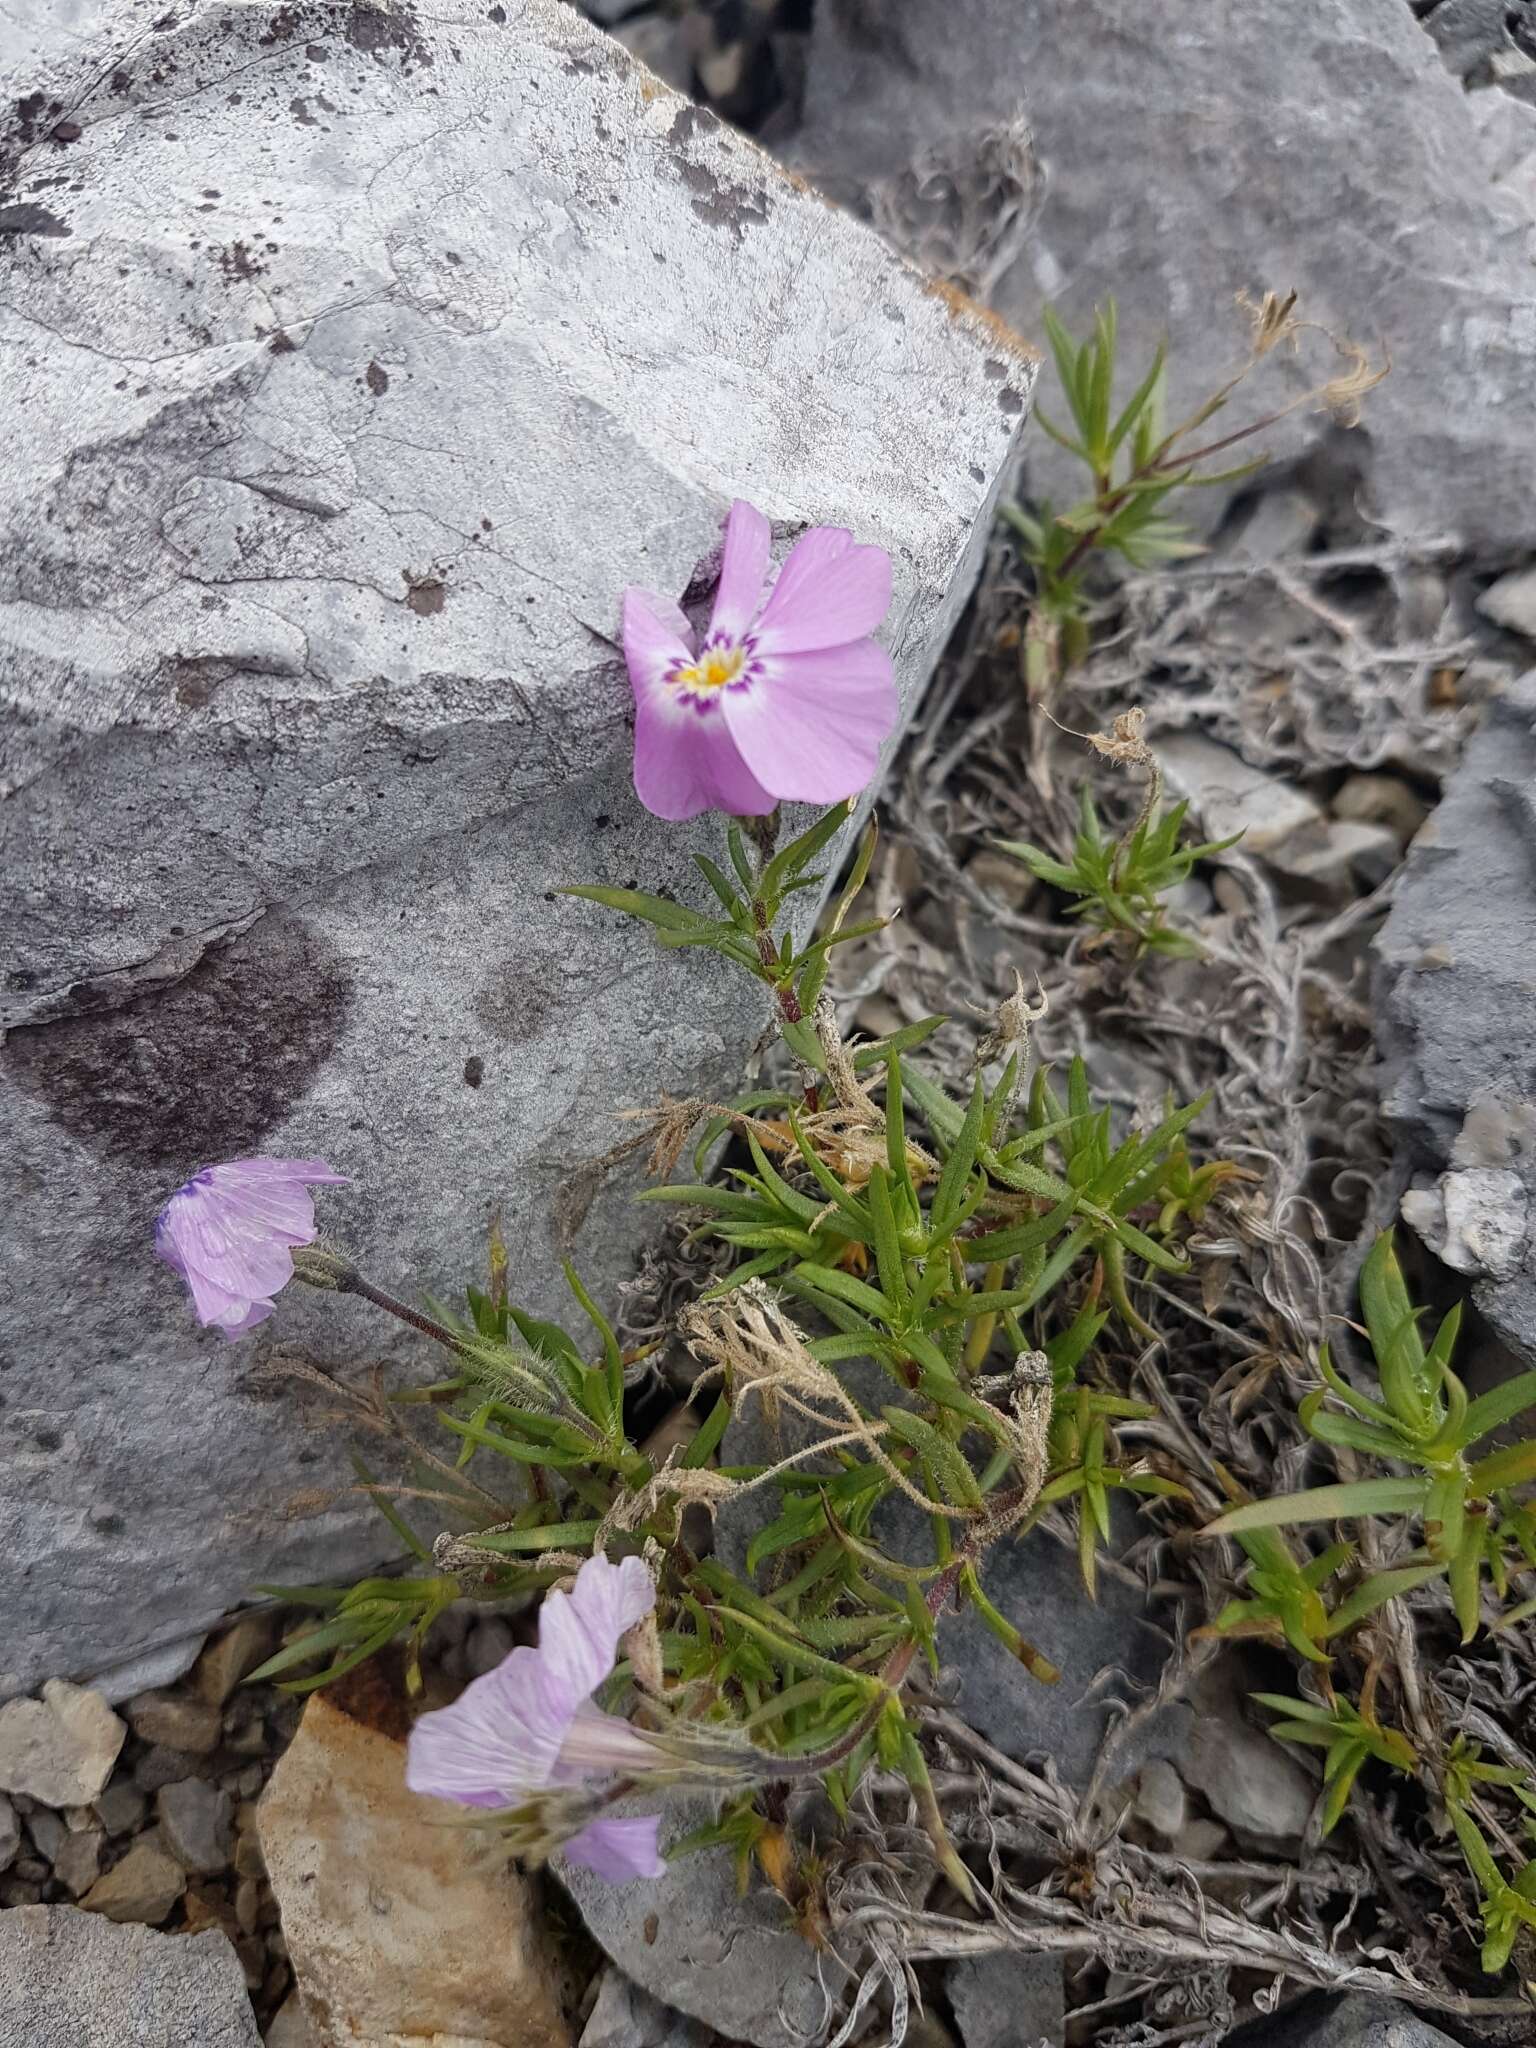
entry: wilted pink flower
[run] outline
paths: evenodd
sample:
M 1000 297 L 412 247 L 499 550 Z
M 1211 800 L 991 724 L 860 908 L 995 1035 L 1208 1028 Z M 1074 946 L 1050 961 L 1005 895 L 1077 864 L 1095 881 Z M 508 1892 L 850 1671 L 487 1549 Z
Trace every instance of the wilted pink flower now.
M 317 1234 L 310 1185 L 347 1185 L 324 1161 L 254 1158 L 205 1167 L 171 1196 L 155 1220 L 157 1254 L 188 1284 L 198 1318 L 234 1340 L 272 1313 L 274 1296 L 293 1275 L 291 1248 L 310 1244 Z
M 409 1738 L 406 1778 L 411 1790 L 472 1807 L 507 1810 L 541 1792 L 664 1767 L 669 1760 L 628 1722 L 598 1710 L 590 1696 L 615 1667 L 620 1637 L 655 1606 L 655 1585 L 641 1560 L 632 1556 L 615 1565 L 599 1555 L 580 1566 L 572 1593 L 552 1592 L 542 1605 L 538 1648 L 516 1647 L 496 1669 L 472 1682 L 453 1705 L 421 1716 Z M 665 1873 L 657 1844 L 659 1815 L 594 1819 L 560 1844 L 567 1858 L 610 1882 Z
M 892 586 L 890 557 L 876 545 L 856 545 L 845 528 L 815 527 L 795 544 L 764 598 L 770 559 L 770 523 L 755 507 L 738 498 L 727 519 L 721 573 L 708 633 L 700 646 L 680 607 L 665 597 L 630 587 L 623 604 L 623 644 L 637 705 L 634 776 L 641 802 L 657 816 L 680 821 L 712 808 L 738 815 L 766 815 L 780 800 L 831 803 L 853 795 L 869 782 L 898 711 L 889 657 L 869 636 L 888 611 Z

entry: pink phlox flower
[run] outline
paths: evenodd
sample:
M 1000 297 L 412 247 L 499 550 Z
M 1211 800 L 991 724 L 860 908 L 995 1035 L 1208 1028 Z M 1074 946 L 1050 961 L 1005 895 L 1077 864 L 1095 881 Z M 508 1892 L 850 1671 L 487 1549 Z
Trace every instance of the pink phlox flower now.
M 570 1594 L 554 1591 L 543 1601 L 538 1647 L 518 1647 L 494 1670 L 472 1682 L 453 1705 L 421 1716 L 409 1735 L 406 1781 L 411 1790 L 471 1807 L 507 1810 L 543 1791 L 655 1770 L 669 1761 L 637 1729 L 596 1707 L 591 1696 L 615 1668 L 621 1636 L 655 1607 L 655 1586 L 645 1565 L 635 1556 L 614 1564 L 599 1555 L 582 1564 Z M 665 1874 L 658 1848 L 659 1815 L 595 1819 L 561 1844 L 565 1857 L 611 1882 Z
M 274 1297 L 293 1275 L 292 1248 L 312 1243 L 317 1235 L 310 1186 L 349 1184 L 324 1161 L 253 1158 L 204 1167 L 169 1198 L 156 1219 L 154 1232 L 157 1254 L 187 1283 L 200 1322 L 219 1329 L 232 1341 L 272 1314 Z
M 843 800 L 868 785 L 898 714 L 890 657 L 870 636 L 891 605 L 891 557 L 879 546 L 856 544 L 847 529 L 817 526 L 796 542 L 770 586 L 770 522 L 750 503 L 737 499 L 728 514 L 720 578 L 708 631 L 701 644 L 680 608 L 668 598 L 631 586 L 623 601 L 623 646 L 636 701 L 634 782 L 642 803 L 658 817 L 683 821 L 711 808 L 742 816 L 767 814 L 782 800 L 826 804 Z

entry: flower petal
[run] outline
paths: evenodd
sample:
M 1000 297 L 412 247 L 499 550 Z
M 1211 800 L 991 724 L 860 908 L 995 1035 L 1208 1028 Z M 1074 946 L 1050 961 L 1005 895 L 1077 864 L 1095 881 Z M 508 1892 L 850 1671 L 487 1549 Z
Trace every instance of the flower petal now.
M 669 702 L 658 692 L 639 699 L 636 712 L 634 780 L 642 804 L 656 816 L 673 821 L 689 819 L 713 808 L 734 816 L 763 816 L 775 809 L 776 799 L 766 791 L 744 762 L 718 705 L 698 710 L 692 704 Z
M 424 1714 L 413 1726 L 408 1741 L 406 1783 L 411 1790 L 469 1806 L 495 1808 L 513 1805 L 525 1794 L 550 1782 L 562 1743 L 581 1700 L 547 1671 L 540 1651 L 524 1646 L 514 1649 L 498 1668 L 472 1682 L 451 1706 Z
M 761 602 L 770 556 L 771 532 L 767 518 L 746 500 L 736 499 L 726 521 L 723 557 L 709 633 L 739 640 L 753 620 Z
M 580 1566 L 572 1593 L 554 1592 L 547 1596 L 540 1614 L 539 1655 L 579 1699 L 587 1699 L 613 1670 L 622 1633 L 654 1608 L 657 1588 L 641 1559 L 629 1556 L 617 1564 L 597 1555 Z
M 874 545 L 855 545 L 847 529 L 822 527 L 810 530 L 790 549 L 754 633 L 762 651 L 783 654 L 840 647 L 868 636 L 884 618 L 891 604 L 892 564 L 886 550 Z
M 660 684 L 662 676 L 675 661 L 692 659 L 696 639 L 687 620 L 675 602 L 633 585 L 624 592 L 622 611 L 622 640 L 627 668 L 637 701 Z
M 564 1784 L 611 1776 L 621 1772 L 631 1776 L 660 1769 L 675 1768 L 675 1761 L 623 1717 L 605 1713 L 588 1699 L 576 1712 L 564 1739 L 553 1781 Z
M 724 718 L 750 770 L 773 796 L 785 800 L 831 804 L 865 788 L 877 769 L 881 745 L 895 727 L 898 703 L 888 655 L 871 639 L 832 649 L 762 658 L 763 675 L 750 689 L 724 692 Z
M 658 1849 L 659 1814 L 629 1818 L 603 1818 L 592 1823 L 561 1845 L 565 1860 L 589 1870 L 608 1883 L 619 1883 L 638 1878 L 656 1879 L 665 1875 L 667 1866 Z

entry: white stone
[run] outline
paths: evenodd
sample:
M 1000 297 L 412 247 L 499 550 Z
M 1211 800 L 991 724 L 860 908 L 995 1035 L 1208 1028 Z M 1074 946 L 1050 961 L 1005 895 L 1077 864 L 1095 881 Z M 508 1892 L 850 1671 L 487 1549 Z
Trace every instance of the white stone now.
M 453 1813 L 405 1788 L 403 1745 L 390 1735 L 353 1721 L 322 1694 L 310 1699 L 297 1734 L 279 1762 L 257 1812 L 260 1841 L 292 1963 L 313 2026 L 316 2048 L 375 2048 L 375 2043 L 461 2037 L 491 2048 L 568 2048 L 569 2040 L 533 1889 L 491 1841 L 458 1824 Z
M 1265 1847 L 1298 1842 L 1305 1830 L 1317 1792 L 1313 1781 L 1287 1751 L 1269 1735 L 1245 1720 L 1234 1701 L 1227 1701 L 1198 1713 L 1189 1744 L 1189 1777 L 1220 1819 L 1247 1841 Z
M 630 787 L 630 692 L 614 642 L 626 583 L 682 594 L 738 492 L 782 524 L 839 522 L 892 552 L 896 594 L 884 635 L 910 708 L 970 590 L 1035 374 L 1030 350 L 950 299 L 556 0 L 443 0 L 431 7 L 230 0 L 92 8 L 59 25 L 54 0 L 9 0 L 4 105 L 48 84 L 79 134 L 34 133 L 9 182 L 0 324 L 0 561 L 4 1050 L 0 1057 L 0 1343 L 19 1365 L 8 1378 L 0 1546 L 14 1570 L 0 1697 L 61 1668 L 90 1673 L 215 1619 L 257 1582 L 340 1577 L 398 1546 L 353 1485 L 334 1431 L 319 1462 L 290 1400 L 251 1400 L 244 1376 L 272 1338 L 325 1360 L 384 1355 L 430 1372 L 421 1345 L 357 1304 L 287 1295 L 256 1339 L 236 1347 L 201 1331 L 148 1241 L 155 1209 L 191 1169 L 249 1152 L 329 1157 L 355 1184 L 324 1197 L 324 1222 L 387 1287 L 452 1296 L 481 1272 L 491 1208 L 517 1219 L 516 1293 L 541 1315 L 571 1312 L 558 1267 L 568 1248 L 599 1294 L 627 1272 L 647 1224 L 620 1175 L 584 1207 L 619 1104 L 733 1088 L 766 1016 L 759 988 L 553 889 L 570 879 L 685 887 L 688 847 L 719 844 L 718 822 L 668 829 L 643 814 Z
M 1220 839 L 1242 830 L 1241 850 L 1253 854 L 1267 854 L 1303 827 L 1323 819 L 1321 809 L 1308 794 L 1282 778 L 1252 766 L 1231 749 L 1192 731 L 1157 735 L 1153 744 L 1170 791 L 1189 800 L 1207 838 Z
M 1508 1168 L 1474 1167 L 1444 1172 L 1432 1186 L 1413 1188 L 1402 1200 L 1402 1216 L 1444 1263 L 1459 1272 L 1497 1280 L 1506 1279 L 1522 1265 L 1526 1240 L 1529 1202 L 1520 1173 Z
M 1477 598 L 1477 609 L 1496 623 L 1529 639 L 1536 640 L 1536 569 L 1526 569 L 1501 577 Z
M 56 1679 L 44 1684 L 42 1698 L 13 1700 L 0 1709 L 0 1789 L 23 1794 L 55 1809 L 88 1804 L 104 1789 L 128 1730 L 98 1693 Z
M 1174 1766 L 1165 1759 L 1155 1758 L 1143 1765 L 1139 1775 L 1133 1809 L 1135 1815 L 1156 1833 L 1170 1840 L 1177 1836 L 1188 1818 L 1188 1796 L 1183 1782 Z

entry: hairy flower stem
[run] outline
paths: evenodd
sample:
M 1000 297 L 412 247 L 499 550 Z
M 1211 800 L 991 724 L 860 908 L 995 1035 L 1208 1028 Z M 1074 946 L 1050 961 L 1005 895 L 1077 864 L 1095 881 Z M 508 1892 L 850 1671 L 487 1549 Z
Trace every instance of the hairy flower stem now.
M 786 1023 L 795 1024 L 803 1021 L 803 1014 L 795 989 L 779 980 L 780 965 L 768 925 L 766 907 L 760 898 L 754 898 L 752 906 L 758 955 L 766 977 L 773 988 L 781 1017 Z M 804 1105 L 807 1111 L 814 1113 L 820 1109 L 819 1089 L 813 1077 L 808 1077 L 805 1084 Z
M 470 1349 L 456 1333 L 430 1316 L 412 1307 L 380 1288 L 354 1269 L 350 1273 L 335 1280 L 335 1291 L 357 1295 L 389 1313 L 403 1323 L 434 1340 L 458 1356 L 472 1357 Z

